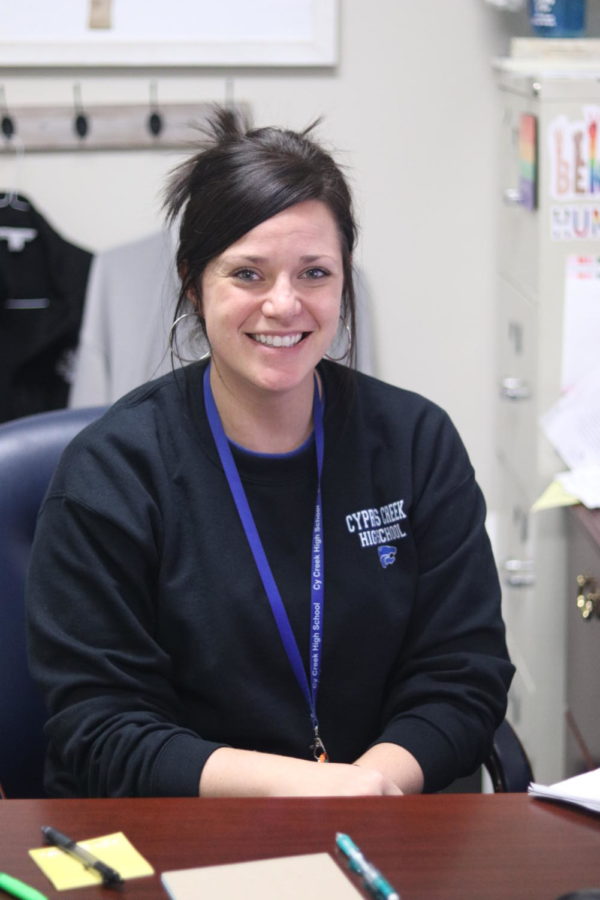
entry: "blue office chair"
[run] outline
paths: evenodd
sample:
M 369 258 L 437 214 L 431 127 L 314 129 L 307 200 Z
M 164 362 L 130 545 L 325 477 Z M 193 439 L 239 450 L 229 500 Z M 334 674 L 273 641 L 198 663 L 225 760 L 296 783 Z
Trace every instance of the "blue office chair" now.
M 99 416 L 105 408 L 59 410 L 30 416 L 0 424 L 0 762 L 0 787 L 8 798 L 43 797 L 43 763 L 45 744 L 42 730 L 45 714 L 41 697 L 29 674 L 27 663 L 24 612 L 24 586 L 37 514 L 51 477 L 64 447 L 81 429 Z
M 106 408 L 59 410 L 30 416 L 0 425 L 0 787 L 8 798 L 43 797 L 43 763 L 45 748 L 43 729 L 45 714 L 42 699 L 28 672 L 25 636 L 24 609 L 24 587 L 37 514 L 52 475 L 63 449 L 82 428 L 100 416 Z M 496 732 L 492 753 L 484 766 L 490 774 L 494 791 L 523 792 L 533 778 L 526 754 L 511 726 L 506 720 Z

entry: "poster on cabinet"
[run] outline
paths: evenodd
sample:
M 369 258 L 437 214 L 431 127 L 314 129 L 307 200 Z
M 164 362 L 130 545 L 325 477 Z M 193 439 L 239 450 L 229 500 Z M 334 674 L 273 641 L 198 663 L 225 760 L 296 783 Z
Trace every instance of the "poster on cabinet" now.
M 570 119 L 565 115 L 558 116 L 550 123 L 548 131 L 549 149 L 549 195 L 551 199 L 551 238 L 558 241 L 566 240 L 571 241 L 600 239 L 600 106 L 588 105 L 583 107 L 580 118 Z

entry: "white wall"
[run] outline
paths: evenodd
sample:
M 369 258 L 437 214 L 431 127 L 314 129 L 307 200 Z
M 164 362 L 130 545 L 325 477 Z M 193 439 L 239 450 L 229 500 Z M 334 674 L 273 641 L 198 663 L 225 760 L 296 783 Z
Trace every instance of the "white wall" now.
M 337 70 L 256 70 L 118 71 L 0 72 L 9 106 L 72 103 L 74 81 L 80 82 L 84 103 L 148 102 L 150 79 L 157 80 L 159 101 L 224 100 L 226 77 L 234 76 L 235 97 L 251 102 L 256 123 L 302 127 L 319 115 L 325 116 L 319 134 L 349 169 L 362 227 L 358 257 L 373 293 L 378 374 L 387 380 L 423 392 L 448 409 L 462 433 L 485 491 L 491 488 L 494 464 L 492 433 L 493 349 L 493 290 L 495 138 L 498 115 L 490 59 L 507 49 L 508 17 L 477 0 L 342 0 L 340 65 Z M 18 173 L 14 158 L 0 157 L 0 187 L 18 186 L 66 237 L 96 251 L 151 232 L 160 224 L 160 194 L 166 173 L 179 157 L 171 152 L 121 153 L 30 154 L 21 161 Z

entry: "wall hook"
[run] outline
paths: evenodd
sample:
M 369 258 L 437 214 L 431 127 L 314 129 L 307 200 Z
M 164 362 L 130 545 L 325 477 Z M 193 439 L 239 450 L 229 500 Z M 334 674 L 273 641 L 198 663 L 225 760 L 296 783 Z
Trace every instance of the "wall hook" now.
M 155 81 L 150 82 L 150 113 L 147 121 L 148 129 L 153 136 L 158 137 L 162 131 L 164 125 L 163 118 L 159 110 L 157 94 L 157 85 Z
M 7 140 L 10 140 L 16 132 L 16 128 L 13 119 L 10 115 L 7 107 L 4 87 L 0 85 L 0 92 L 2 111 L 0 122 L 0 126 L 2 133 Z
M 77 135 L 82 139 L 87 136 L 89 129 L 89 121 L 82 104 L 81 95 L 81 87 L 79 83 L 74 84 L 74 104 L 75 110 L 74 125 L 74 129 Z

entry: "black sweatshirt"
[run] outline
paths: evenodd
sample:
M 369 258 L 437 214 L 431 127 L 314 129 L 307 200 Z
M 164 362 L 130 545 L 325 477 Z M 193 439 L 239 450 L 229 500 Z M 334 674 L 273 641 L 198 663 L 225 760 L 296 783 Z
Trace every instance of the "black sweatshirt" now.
M 57 796 L 196 795 L 203 764 L 220 745 L 309 758 L 312 730 L 306 702 L 293 673 L 230 494 L 205 417 L 201 384 L 205 364 L 199 363 L 134 390 L 76 438 L 64 454 L 41 513 L 34 546 L 28 589 L 31 668 L 45 693 L 49 713 L 47 790 Z M 322 736 L 333 762 L 351 762 L 375 742 L 395 742 L 413 753 L 425 772 L 425 790 L 436 790 L 481 765 L 504 713 L 513 668 L 507 657 L 496 570 L 484 526 L 485 506 L 464 447 L 445 412 L 424 398 L 359 374 L 353 386 L 343 368 L 326 361 L 320 365 L 326 399 L 323 510 L 325 589 L 322 670 L 317 704 Z M 314 442 L 292 454 L 268 457 L 233 448 L 243 484 L 306 665 L 309 644 L 311 541 L 316 485 Z

